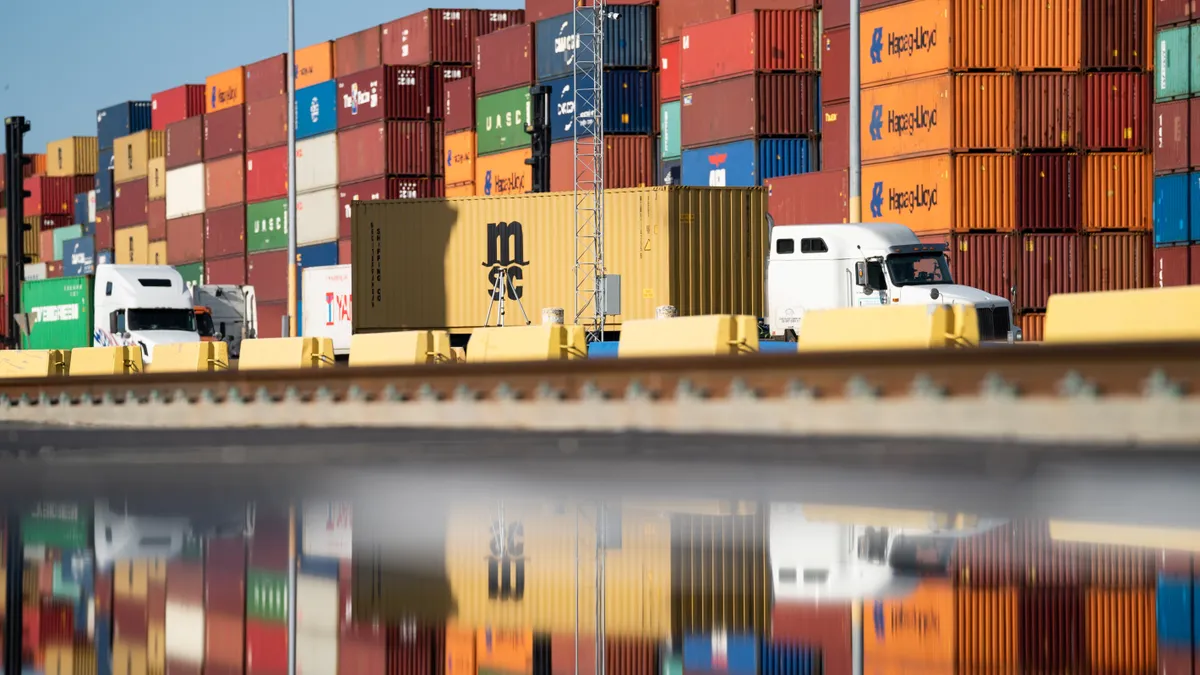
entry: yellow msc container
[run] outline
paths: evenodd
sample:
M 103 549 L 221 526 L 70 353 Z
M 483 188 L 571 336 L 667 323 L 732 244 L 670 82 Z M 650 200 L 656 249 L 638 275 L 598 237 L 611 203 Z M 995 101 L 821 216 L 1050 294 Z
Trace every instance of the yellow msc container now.
M 148 178 L 150 160 L 165 157 L 165 132 L 148 130 L 118 138 L 114 142 L 113 165 L 115 183 L 122 183 L 138 179 Z
M 98 171 L 98 139 L 94 137 L 71 137 L 49 143 L 47 147 L 46 174 L 51 177 L 68 177 L 80 175 L 95 175 Z
M 574 198 L 572 193 L 546 193 L 504 197 L 355 202 L 351 208 L 356 305 L 353 320 L 354 333 L 422 329 L 445 329 L 462 334 L 484 325 L 503 270 L 514 286 L 505 294 L 506 325 L 520 325 L 522 309 L 535 323 L 543 308 L 560 307 L 572 314 L 575 302 L 575 265 Z M 606 191 L 606 266 L 608 274 L 620 276 L 620 313 L 609 318 L 614 327 L 627 320 L 654 318 L 656 306 L 674 305 L 680 315 L 731 314 L 762 316 L 764 264 L 767 251 L 766 194 L 762 188 L 654 187 Z M 499 309 L 492 307 L 492 326 Z

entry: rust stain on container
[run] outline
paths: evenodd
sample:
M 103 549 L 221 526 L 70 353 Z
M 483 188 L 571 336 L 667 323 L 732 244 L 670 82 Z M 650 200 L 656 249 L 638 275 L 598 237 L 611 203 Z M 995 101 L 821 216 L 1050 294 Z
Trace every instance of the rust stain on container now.
M 1017 189 L 1016 194 L 1018 227 L 1023 230 L 1073 231 L 1078 229 L 1082 215 L 1081 188 L 1082 161 L 1079 155 L 1073 153 L 1061 154 L 1046 154 L 1037 153 L 1017 155 Z
M 960 589 L 955 593 L 956 647 L 956 663 L 960 672 L 973 672 L 986 669 L 1013 669 L 1018 663 L 1018 595 L 1016 588 L 1001 588 L 997 589 Z
M 1021 590 L 1019 626 L 1020 630 L 1019 640 L 1021 656 L 1020 668 L 1025 672 L 1077 672 L 1085 666 L 1085 647 L 1084 591 L 1079 588 L 1043 587 L 1029 587 Z
M 1017 287 L 1017 309 L 1045 310 L 1050 295 L 1057 293 L 1071 293 L 1080 291 L 1082 272 L 1082 238 L 1076 234 L 1024 234 L 1021 240 L 1021 254 Z
M 1088 589 L 1086 603 L 1088 664 L 1094 672 L 1153 672 L 1158 666 L 1155 589 L 1118 590 L 1096 589 Z
M 1149 146 L 1149 120 L 1147 116 L 1152 104 L 1150 73 L 1084 73 L 1084 101 L 1082 109 L 1086 112 L 1083 122 L 1085 145 L 1092 150 L 1146 150 Z
M 1017 130 L 1017 148 L 1029 150 L 1048 149 L 1076 149 L 1082 146 L 1082 133 L 1079 122 L 1081 115 L 1079 89 L 1079 76 L 1075 73 L 1041 72 L 1037 73 L 1021 73 L 1016 76 Z
M 1115 232 L 1111 233 L 1094 233 L 1086 235 L 1084 241 L 1086 278 L 1083 291 L 1111 291 L 1149 288 L 1151 283 L 1152 254 L 1152 240 L 1147 232 Z
M 1039 342 L 1044 340 L 1045 324 L 1045 313 L 1025 313 L 1020 316 L 1020 324 L 1023 334 L 1023 340 L 1029 342 Z
M 1013 33 L 1015 37 L 1014 64 L 1017 70 L 1028 71 L 1041 69 L 1071 71 L 1079 71 L 1081 64 L 1081 0 L 1015 0 Z
M 1156 582 L 1157 568 L 1157 560 L 1162 552 L 1144 548 L 1130 546 L 1096 545 L 1092 553 L 1092 567 L 1090 583 L 1095 588 L 1118 588 L 1129 589 L 1138 588 L 1145 589 L 1153 587 Z
M 336 39 L 334 46 L 335 77 L 341 77 L 382 65 L 382 58 L 381 28 L 379 25 Z
M 1086 582 L 1086 575 L 1090 565 L 1090 548 L 1085 545 L 1073 542 L 1055 541 L 1050 538 L 1048 521 L 1031 521 L 1021 523 L 1017 529 L 1021 550 L 1019 554 L 1025 563 L 1024 583 L 1031 586 L 1077 586 Z
M 1086 155 L 1083 166 L 1084 189 L 1083 194 L 1083 227 L 1087 230 L 1124 230 L 1147 231 L 1152 229 L 1153 177 L 1152 155 L 1144 153 L 1099 153 Z

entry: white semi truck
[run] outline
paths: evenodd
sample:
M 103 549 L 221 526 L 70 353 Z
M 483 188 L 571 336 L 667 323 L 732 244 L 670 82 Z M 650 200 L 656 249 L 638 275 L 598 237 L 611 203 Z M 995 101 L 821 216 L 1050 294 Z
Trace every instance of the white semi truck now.
M 192 343 L 200 341 L 191 295 L 178 271 L 169 266 L 144 266 L 101 264 L 96 266 L 93 320 L 93 346 L 139 346 L 144 363 L 152 363 L 154 347 L 163 344 Z

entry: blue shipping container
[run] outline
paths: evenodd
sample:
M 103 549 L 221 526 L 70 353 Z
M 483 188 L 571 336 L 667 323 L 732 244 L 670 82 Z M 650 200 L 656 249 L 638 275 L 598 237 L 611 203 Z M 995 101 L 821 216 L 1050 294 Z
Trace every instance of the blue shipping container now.
M 297 90 L 296 95 L 297 140 L 334 132 L 337 127 L 337 92 L 335 79 Z
M 606 67 L 649 69 L 653 67 L 655 59 L 654 5 L 619 5 L 607 4 L 604 22 L 604 63 Z M 535 31 L 536 78 L 540 81 L 552 80 L 572 73 L 576 51 L 591 54 L 593 47 L 575 33 L 573 15 L 569 13 L 536 22 Z
M 1191 175 L 1187 174 L 1174 174 L 1154 178 L 1154 240 L 1156 245 L 1187 243 L 1189 234 L 1189 185 Z
M 74 215 L 73 224 L 87 225 L 90 221 L 89 215 L 89 193 L 81 193 L 75 195 L 74 208 Z
M 587 355 L 589 359 L 617 358 L 618 354 L 619 342 L 615 341 L 609 342 L 594 342 L 588 345 L 588 351 Z
M 109 210 L 113 207 L 114 183 L 113 173 L 114 165 L 113 149 L 100 150 L 98 160 L 99 171 L 96 177 L 96 210 Z
M 1200 172 L 1188 173 L 1189 227 L 1188 236 L 1190 241 L 1195 242 L 1200 241 Z
M 605 99 L 604 103 L 605 133 L 638 134 L 649 134 L 653 132 L 654 122 L 654 95 L 652 73 L 637 71 L 611 71 L 604 74 Z M 577 117 L 581 129 L 589 129 L 594 119 L 594 106 L 584 104 L 578 116 L 572 114 L 575 106 L 572 77 L 566 77 L 546 83 L 551 89 L 550 114 L 551 136 L 553 142 L 572 139 L 575 132 L 573 124 Z
M 732 675 L 758 675 L 758 642 L 756 636 L 730 634 L 719 640 L 711 634 L 685 636 L 683 646 L 684 673 L 718 673 Z
M 1160 574 L 1158 579 L 1156 604 L 1158 641 L 1160 645 L 1184 648 L 1189 650 L 1192 648 L 1193 622 L 1194 612 L 1193 608 L 1194 594 L 1192 580 L 1187 577 L 1177 577 Z
M 734 187 L 752 187 L 761 185 L 764 179 L 780 176 L 806 173 L 811 171 L 812 156 L 808 139 L 779 139 L 743 140 L 709 147 L 683 150 L 682 163 L 682 184 L 688 186 Z
M 96 652 L 97 675 L 113 675 L 112 652 L 112 630 L 110 618 L 97 612 L 95 617 L 94 632 L 94 641 Z
M 85 236 L 73 239 L 66 240 L 63 245 L 63 271 L 65 276 L 81 276 L 93 274 L 96 261 L 96 255 L 94 245 L 94 238 L 90 236 Z
M 97 133 L 99 150 L 112 149 L 116 138 L 133 134 L 151 128 L 152 110 L 150 101 L 129 101 L 99 110 L 97 114 Z
M 776 643 L 767 642 L 763 644 L 760 663 L 761 675 L 812 675 L 821 671 L 818 665 L 817 652 L 798 644 Z M 792 352 L 796 351 L 795 343 L 790 343 Z M 788 343 L 760 343 L 764 344 L 790 344 Z

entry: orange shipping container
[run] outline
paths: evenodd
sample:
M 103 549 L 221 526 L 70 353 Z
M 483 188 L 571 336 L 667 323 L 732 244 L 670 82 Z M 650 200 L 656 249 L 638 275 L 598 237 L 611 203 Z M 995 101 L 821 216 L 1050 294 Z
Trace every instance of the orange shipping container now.
M 476 196 L 476 190 L 474 182 L 455 185 L 449 185 L 445 187 L 445 194 L 447 198 L 466 197 L 471 197 Z
M 325 41 L 298 50 L 295 54 L 295 61 L 297 72 L 295 88 L 299 89 L 326 81 L 334 79 L 334 41 Z
M 1015 226 L 1015 158 L 1007 154 L 943 154 L 869 165 L 862 168 L 863 222 L 898 222 L 906 225 L 916 232 L 940 232 L 973 230 L 1012 231 Z
M 956 608 L 957 662 L 960 672 L 972 672 L 988 670 L 1003 670 L 1016 667 L 1018 663 L 1018 596 L 1015 588 L 982 589 L 961 588 L 956 595 Z
M 459 185 L 473 181 L 475 174 L 475 162 L 476 134 L 472 131 L 464 131 L 444 136 L 444 152 L 446 156 L 446 162 L 444 179 L 447 185 Z
M 874 611 L 864 611 L 864 663 L 909 661 L 932 665 L 945 665 L 954 663 L 955 607 L 954 589 L 949 581 L 923 581 L 913 593 L 901 599 L 892 599 L 865 603 L 868 608 L 874 607 Z
M 955 675 L 955 669 L 953 664 L 932 664 L 900 662 L 876 661 L 865 659 L 863 666 L 863 675 Z M 827 666 L 825 672 L 830 673 Z
M 966 0 L 915 0 L 863 13 L 860 30 L 860 78 L 863 86 L 953 70 L 1011 70 L 1012 15 L 1009 4 L 1000 2 L 973 3 Z
M 510 196 L 528 193 L 532 187 L 532 168 L 524 162 L 533 155 L 530 148 L 483 156 L 475 159 L 475 178 L 476 192 L 478 196 Z
M 245 68 L 241 66 L 210 76 L 206 80 L 206 113 L 212 113 L 239 105 L 244 104 L 245 84 Z
M 1020 323 L 1023 341 L 1028 342 L 1040 342 L 1044 340 L 1045 318 L 1045 313 L 1028 313 L 1020 316 Z
M 1014 110 L 1015 106 L 1014 78 L 1011 74 L 972 73 L 955 75 L 947 74 L 873 87 L 863 91 L 861 144 L 864 161 L 875 161 L 940 153 L 953 150 L 988 149 L 1012 150 L 1015 142 Z
M 1148 153 L 1098 153 L 1085 156 L 1083 175 L 1084 187 L 1083 230 L 1118 230 L 1147 231 L 1152 229 L 1153 177 L 1152 156 Z
M 477 631 L 476 642 L 476 659 L 478 669 L 524 675 L 531 675 L 533 670 L 533 632 L 526 630 L 509 630 L 486 628 Z
M 1157 665 L 1157 643 L 1155 589 L 1124 590 L 1092 589 L 1088 591 L 1086 611 L 1086 639 L 1089 664 L 1094 672 L 1153 672 Z
M 474 632 L 452 623 L 447 625 L 446 632 L 446 656 L 445 675 L 476 675 L 475 649 L 476 645 Z
M 1014 65 L 1017 70 L 1026 71 L 1041 69 L 1056 69 L 1066 71 L 1078 71 L 1081 66 L 1081 0 L 1017 0 L 1012 5 L 1014 14 L 1013 33 L 1015 38 Z

